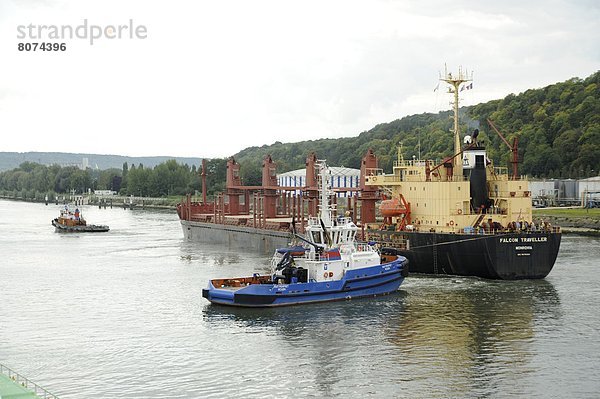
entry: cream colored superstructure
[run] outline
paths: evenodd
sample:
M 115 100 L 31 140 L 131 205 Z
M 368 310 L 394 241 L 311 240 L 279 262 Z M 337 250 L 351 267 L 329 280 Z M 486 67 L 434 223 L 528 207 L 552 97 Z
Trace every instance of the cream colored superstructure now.
M 399 198 L 401 193 L 410 205 L 410 223 L 416 231 L 461 232 L 466 227 L 479 227 L 481 223 L 491 219 L 505 227 L 511 222 L 532 222 L 531 199 L 527 180 L 509 180 L 506 168 L 494 168 L 491 164 L 486 168 L 489 199 L 493 200 L 493 206 L 488 209 L 485 214 L 471 212 L 471 202 L 470 183 L 463 175 L 450 177 L 446 172 L 447 168 L 438 168 L 435 172 L 426 173 L 431 162 L 417 160 L 405 161 L 400 158 L 394 163 L 393 174 L 384 174 L 380 168 L 367 171 L 366 184 L 384 187 L 391 192 L 392 198 Z M 393 223 L 398 224 L 398 218 L 393 218 Z
M 527 180 L 509 180 L 507 168 L 495 168 L 485 155 L 485 148 L 475 147 L 476 139 L 471 146 L 467 141 L 462 149 L 461 145 L 458 115 L 459 94 L 462 84 L 472 81 L 472 75 L 459 68 L 459 73 L 454 76 L 446 70 L 440 80 L 450 85 L 448 92 L 453 95 L 454 125 L 453 137 L 455 154 L 438 165 L 433 161 L 418 160 L 404 161 L 399 148 L 398 159 L 394 164 L 393 174 L 384 174 L 381 169 L 367 170 L 366 185 L 379 186 L 396 198 L 403 196 L 410 206 L 410 212 L 406 212 L 401 216 L 392 218 L 392 223 L 399 227 L 408 223 L 400 223 L 400 217 L 406 217 L 410 219 L 407 228 L 423 231 L 450 232 L 461 232 L 470 227 L 477 228 L 487 224 L 490 220 L 506 227 L 513 222 L 532 222 L 532 204 Z M 471 199 L 470 182 L 463 174 L 463 165 L 466 170 L 471 169 L 473 160 L 476 155 L 483 156 L 486 161 L 486 179 L 488 196 L 491 205 L 484 211 L 471 209 Z

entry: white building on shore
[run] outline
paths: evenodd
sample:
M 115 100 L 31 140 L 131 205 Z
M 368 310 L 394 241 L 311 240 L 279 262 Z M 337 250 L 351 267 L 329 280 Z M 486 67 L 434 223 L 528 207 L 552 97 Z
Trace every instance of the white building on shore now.
M 332 189 L 349 188 L 358 188 L 360 179 L 360 170 L 351 168 L 341 167 L 330 167 L 331 172 L 330 185 Z M 279 186 L 294 187 L 298 187 L 300 188 L 306 186 L 306 169 L 300 169 L 283 173 L 277 175 L 277 179 Z M 352 196 L 352 192 L 338 192 L 337 197 L 347 197 Z
M 556 179 L 534 180 L 529 181 L 529 186 L 532 198 L 537 199 L 543 198 L 557 203 L 566 202 L 577 202 L 583 205 L 586 199 L 598 199 L 600 196 L 600 176 L 577 180 L 573 179 Z

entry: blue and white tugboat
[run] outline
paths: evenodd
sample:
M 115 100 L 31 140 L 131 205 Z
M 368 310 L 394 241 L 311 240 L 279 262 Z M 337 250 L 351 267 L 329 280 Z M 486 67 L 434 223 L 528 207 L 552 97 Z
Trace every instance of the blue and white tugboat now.
M 392 251 L 388 254 L 383 248 L 380 253 L 374 245 L 356 242 L 357 227 L 349 217 L 333 217 L 333 208 L 329 200 L 332 193 L 328 185 L 330 173 L 324 161 L 319 164 L 320 206 L 319 216 L 309 218 L 304 238 L 294 233 L 294 235 L 302 244 L 276 250 L 272 262 L 271 276 L 255 274 L 250 277 L 215 279 L 209 281 L 208 288 L 202 291 L 202 296 L 214 303 L 225 305 L 245 307 L 270 307 L 339 300 L 388 294 L 397 290 L 408 273 L 408 260 Z

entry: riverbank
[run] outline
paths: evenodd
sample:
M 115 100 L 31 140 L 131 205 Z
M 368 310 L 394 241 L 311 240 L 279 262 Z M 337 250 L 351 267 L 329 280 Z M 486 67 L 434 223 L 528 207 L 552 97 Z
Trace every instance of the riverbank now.
M 555 226 L 560 226 L 562 231 L 567 234 L 571 233 L 575 234 L 592 235 L 596 236 L 600 235 L 600 209 L 596 208 L 591 209 L 577 208 L 543 208 L 533 210 L 533 216 L 535 221 L 541 219 Z
M 47 200 L 44 198 L 27 198 L 3 195 L 0 195 L 0 199 L 25 202 L 53 204 L 67 204 L 80 205 L 97 206 L 102 208 L 115 207 L 131 209 L 135 208 L 144 209 L 150 208 L 153 209 L 176 210 L 176 205 L 181 201 L 181 197 L 170 197 L 164 198 L 142 197 L 114 196 L 78 195 L 74 198 L 59 197 Z

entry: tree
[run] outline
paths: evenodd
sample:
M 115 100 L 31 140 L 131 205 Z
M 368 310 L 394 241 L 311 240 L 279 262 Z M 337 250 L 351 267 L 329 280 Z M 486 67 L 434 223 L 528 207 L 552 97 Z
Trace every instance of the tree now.
M 128 166 L 127 162 L 124 162 L 122 168 L 122 172 L 121 176 L 122 178 L 120 184 L 120 190 L 117 191 L 119 191 L 123 190 L 125 193 L 127 190 L 127 178 L 129 170 L 128 171 Z

